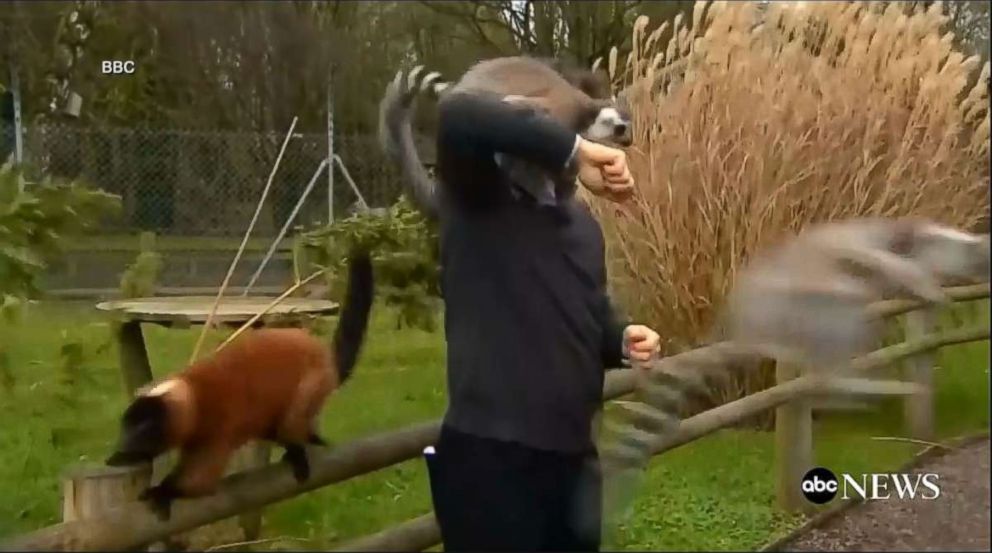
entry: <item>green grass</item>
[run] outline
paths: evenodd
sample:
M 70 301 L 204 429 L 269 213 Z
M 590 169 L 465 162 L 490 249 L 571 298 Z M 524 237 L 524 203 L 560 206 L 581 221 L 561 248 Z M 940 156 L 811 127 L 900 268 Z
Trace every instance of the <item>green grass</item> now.
M 14 391 L 0 394 L 0 539 L 57 522 L 60 516 L 60 476 L 67 466 L 80 462 L 98 462 L 106 456 L 116 437 L 117 419 L 124 405 L 124 394 L 106 321 L 87 303 L 45 303 L 34 306 L 21 325 L 3 331 L 0 339 L 13 355 Z M 774 507 L 772 434 L 728 429 L 665 454 L 652 463 L 635 502 L 633 516 L 604 547 L 634 550 L 750 550 L 795 526 L 800 520 L 779 514 Z M 377 306 L 366 348 L 353 380 L 329 401 L 323 416 L 323 433 L 334 443 L 439 417 L 445 405 L 443 336 L 409 329 L 395 330 L 393 314 Z M 424 468 L 417 459 L 272 506 L 266 512 L 264 536 L 286 536 L 302 540 L 268 544 L 271 548 L 326 549 L 338 541 L 363 535 L 427 512 L 431 504 Z M 900 465 L 920 447 L 905 443 L 873 440 L 873 436 L 902 434 L 898 403 L 893 403 L 878 413 L 830 417 L 816 422 L 816 461 L 836 471 L 887 469 Z M 984 342 L 945 349 L 938 357 L 937 420 L 941 437 L 959 435 L 988 427 L 988 344 Z M 160 377 L 180 367 L 189 355 L 199 329 L 175 330 L 145 326 L 146 338 L 155 374 Z M 67 338 L 84 342 L 87 356 L 70 395 L 59 381 L 59 349 Z M 208 345 L 218 343 L 223 334 L 211 334 Z M 984 303 L 979 315 L 988 321 L 988 303 Z
M 96 354 L 99 344 L 109 342 L 109 328 L 88 304 L 41 304 L 33 307 L 25 321 L 2 338 L 12 354 L 16 383 L 13 395 L 0 393 L 0 460 L 0 536 L 8 536 L 57 522 L 60 516 L 60 475 L 67 466 L 79 462 L 98 462 L 107 456 L 116 438 L 117 418 L 126 403 L 113 347 Z M 329 401 L 322 422 L 323 433 L 330 441 L 340 443 L 372 432 L 380 432 L 441 416 L 444 407 L 443 342 L 440 335 L 413 330 L 395 331 L 393 315 L 377 309 L 366 349 L 352 381 Z M 268 511 L 267 534 L 285 535 L 314 540 L 304 545 L 318 549 L 340 537 L 355 536 L 381 529 L 390 523 L 422 514 L 430 503 L 423 470 L 418 461 L 414 461 L 282 503 Z M 199 329 L 173 330 L 146 325 L 144 329 L 154 372 L 157 378 L 181 367 L 191 352 Z M 62 329 L 87 344 L 88 358 L 81 372 L 87 376 L 78 382 L 69 402 L 61 397 L 57 370 Z M 221 333 L 212 334 L 206 348 L 220 342 Z

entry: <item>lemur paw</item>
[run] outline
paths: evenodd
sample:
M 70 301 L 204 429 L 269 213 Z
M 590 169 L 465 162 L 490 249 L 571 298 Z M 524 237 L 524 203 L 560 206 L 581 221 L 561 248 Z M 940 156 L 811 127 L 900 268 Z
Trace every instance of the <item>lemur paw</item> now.
M 311 432 L 308 437 L 307 444 L 322 446 L 326 447 L 330 444 L 315 432 Z
M 171 517 L 171 506 L 173 501 L 178 495 L 174 489 L 166 483 L 156 486 L 148 488 L 139 495 L 138 500 L 147 502 L 148 506 L 157 516 L 161 521 L 168 521 Z
M 310 468 L 305 448 L 300 445 L 287 445 L 285 448 L 285 453 L 282 460 L 290 465 L 295 479 L 299 484 L 309 479 L 310 475 Z

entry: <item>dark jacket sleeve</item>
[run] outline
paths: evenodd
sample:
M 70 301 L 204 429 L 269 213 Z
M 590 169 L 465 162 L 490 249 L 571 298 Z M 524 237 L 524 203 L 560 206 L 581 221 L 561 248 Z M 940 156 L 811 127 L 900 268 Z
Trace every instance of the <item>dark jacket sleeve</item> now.
M 603 341 L 601 345 L 601 352 L 603 364 L 607 370 L 620 367 L 623 359 L 623 332 L 630 322 L 619 316 L 606 292 L 605 287 L 602 296 L 601 324 L 603 329 Z
M 439 103 L 438 148 L 458 157 L 491 160 L 497 152 L 532 162 L 552 173 L 560 172 L 568 165 L 576 143 L 576 134 L 538 110 L 504 102 L 498 97 L 480 94 L 452 93 Z

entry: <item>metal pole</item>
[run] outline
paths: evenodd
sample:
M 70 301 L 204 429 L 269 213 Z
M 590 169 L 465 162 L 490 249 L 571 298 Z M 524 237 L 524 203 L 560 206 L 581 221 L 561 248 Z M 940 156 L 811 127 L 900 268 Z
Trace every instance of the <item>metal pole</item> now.
M 331 67 L 329 74 L 327 86 L 327 140 L 328 146 L 327 157 L 328 171 L 327 169 L 328 186 L 327 190 L 328 196 L 328 224 L 333 223 L 334 219 L 334 165 L 333 161 L 335 157 L 334 144 L 334 132 L 333 67 Z
M 19 166 L 23 161 L 23 141 L 22 130 L 21 107 L 18 72 L 15 65 L 11 63 L 10 68 L 11 84 L 13 96 L 13 102 L 15 134 L 15 161 Z
M 334 159 L 336 163 L 341 170 L 345 178 L 356 195 L 362 207 L 367 210 L 369 207 L 367 203 L 340 157 L 335 154 Z
M 256 282 L 265 267 L 275 252 L 276 249 L 288 231 L 318 179 L 320 172 L 330 164 L 325 160 L 320 164 L 305 188 L 297 203 L 290 214 L 256 270 L 244 290 L 242 296 L 247 296 L 249 292 Z

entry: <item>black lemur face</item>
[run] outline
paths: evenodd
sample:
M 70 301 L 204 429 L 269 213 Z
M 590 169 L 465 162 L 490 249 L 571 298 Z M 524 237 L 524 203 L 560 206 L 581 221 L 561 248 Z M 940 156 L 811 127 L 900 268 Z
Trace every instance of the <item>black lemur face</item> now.
M 105 461 L 108 466 L 124 466 L 149 462 L 168 449 L 167 432 L 168 408 L 163 396 L 143 396 L 134 400 L 122 416 L 120 439 L 116 451 Z

